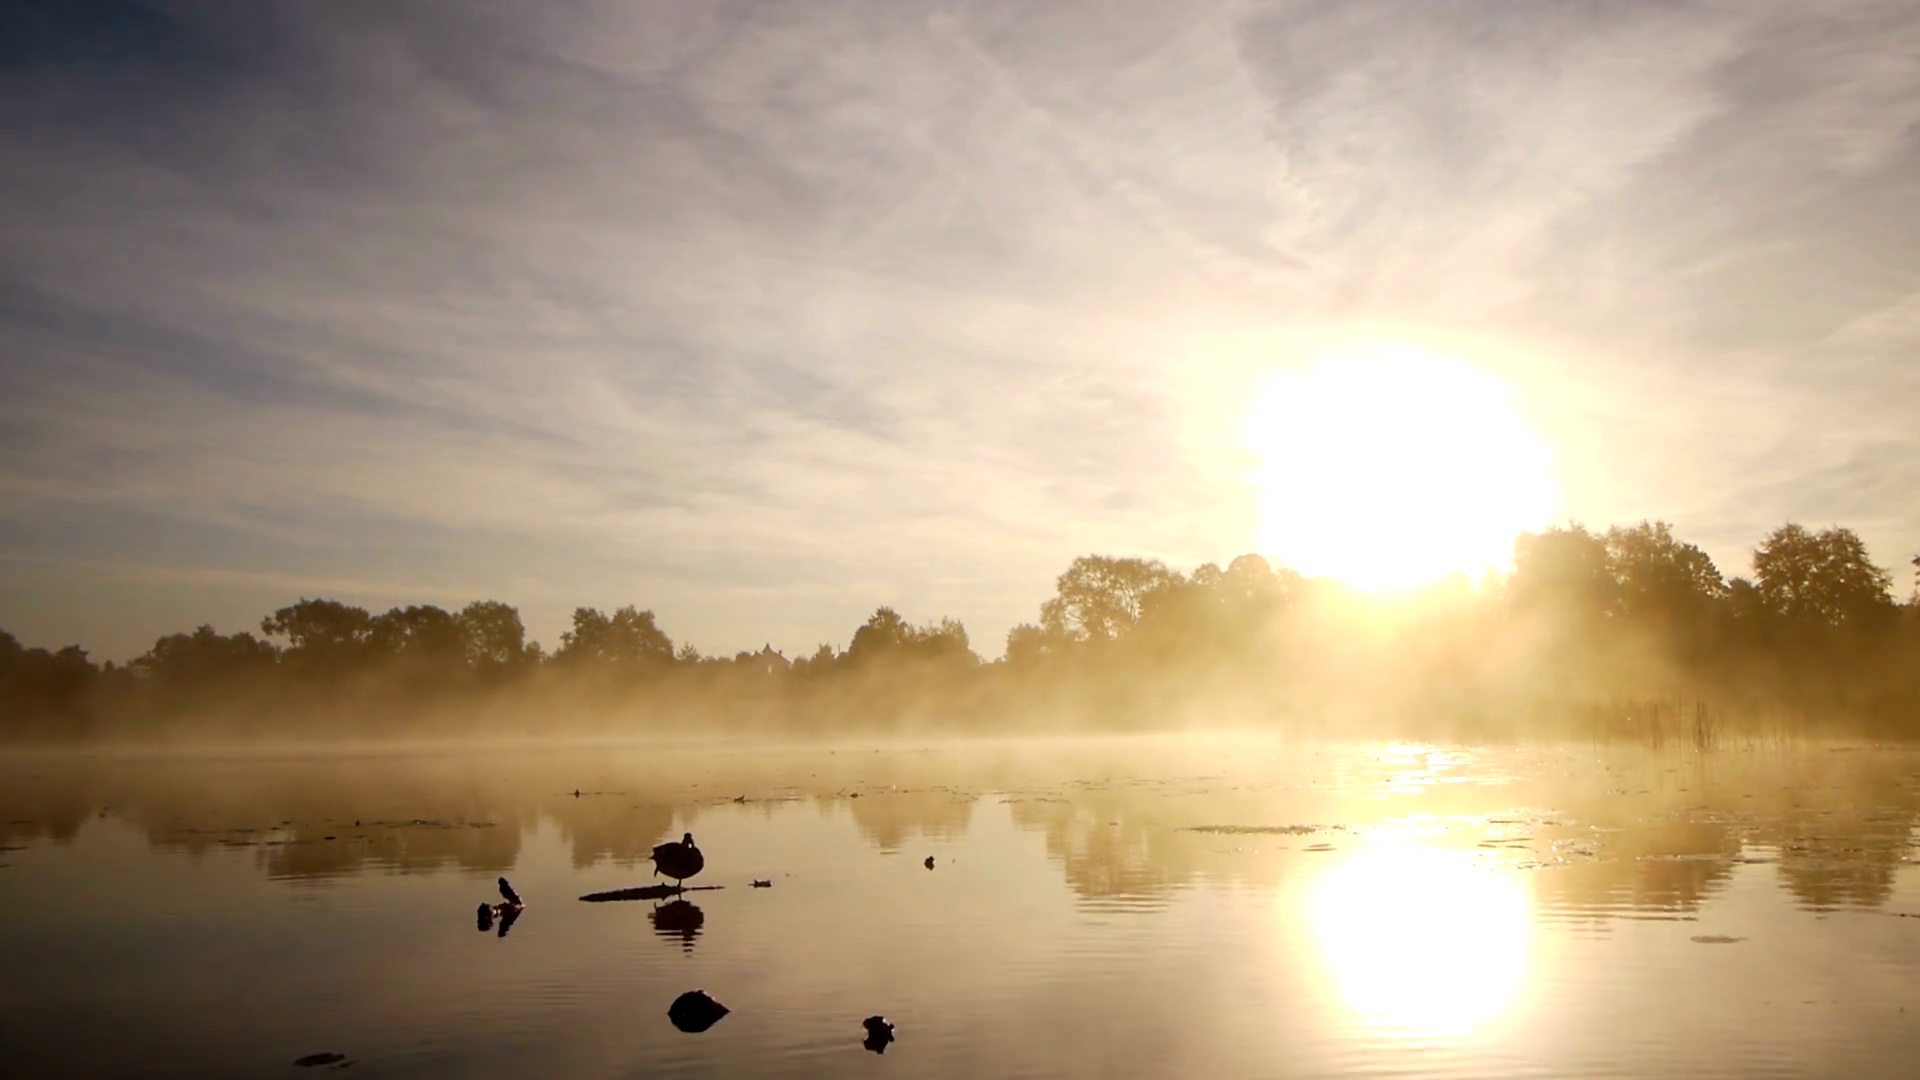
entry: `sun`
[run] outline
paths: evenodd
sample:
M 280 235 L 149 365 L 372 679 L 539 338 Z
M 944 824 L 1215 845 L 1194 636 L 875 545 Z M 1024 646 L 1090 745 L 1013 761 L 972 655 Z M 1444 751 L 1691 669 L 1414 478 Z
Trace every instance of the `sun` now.
M 1362 1022 L 1391 1033 L 1419 1037 L 1462 1037 L 1496 1018 L 1513 1004 L 1526 978 L 1531 917 L 1529 894 L 1511 875 L 1477 865 L 1469 853 L 1392 845 L 1360 852 L 1325 875 L 1312 896 L 1312 925 L 1335 990 Z
M 1274 373 L 1260 389 L 1247 414 L 1244 438 L 1261 462 L 1252 477 L 1260 498 L 1262 548 L 1308 576 L 1333 577 L 1370 592 L 1409 587 L 1457 572 L 1472 575 L 1507 564 L 1515 536 L 1546 523 L 1555 503 L 1550 453 L 1517 412 L 1508 386 L 1464 364 L 1415 350 L 1376 348 L 1342 352 L 1305 371 Z

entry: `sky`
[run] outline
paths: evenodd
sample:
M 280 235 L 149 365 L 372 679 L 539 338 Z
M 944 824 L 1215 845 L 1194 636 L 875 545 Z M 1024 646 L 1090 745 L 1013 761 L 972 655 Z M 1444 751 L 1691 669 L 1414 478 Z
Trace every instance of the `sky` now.
M 1079 553 L 1154 556 L 1182 568 L 1255 550 L 1262 523 L 1239 418 L 1261 377 L 1353 342 L 1410 342 L 1500 379 L 1552 452 L 1559 516 L 1600 525 L 1662 518 L 1739 574 L 1755 541 L 1784 520 L 1853 526 L 1904 584 L 1920 528 L 1920 7 L 1904 0 L 1661 2 L 962 0 L 169 3 L 74 0 L 0 7 L 0 624 L 25 641 L 125 660 L 175 629 L 243 630 L 295 597 L 325 595 L 368 607 L 506 599 L 550 647 L 576 605 L 651 607 L 670 634 L 710 652 L 841 643 L 881 603 L 916 621 L 958 616 L 990 656 Z

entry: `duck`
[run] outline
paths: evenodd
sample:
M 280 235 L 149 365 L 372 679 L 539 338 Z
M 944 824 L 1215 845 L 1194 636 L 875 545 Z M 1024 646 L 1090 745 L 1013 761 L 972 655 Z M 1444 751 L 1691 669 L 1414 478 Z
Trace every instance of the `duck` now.
M 697 875 L 704 867 L 704 857 L 695 844 L 692 834 L 688 831 L 678 843 L 669 842 L 655 846 L 652 852 L 656 876 L 662 875 L 675 879 L 676 885 L 680 885 L 687 879 Z

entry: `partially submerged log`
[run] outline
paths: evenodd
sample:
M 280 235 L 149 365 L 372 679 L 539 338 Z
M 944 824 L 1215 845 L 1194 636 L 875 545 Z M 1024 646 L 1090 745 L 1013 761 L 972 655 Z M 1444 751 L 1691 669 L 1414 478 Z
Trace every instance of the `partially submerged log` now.
M 664 899 L 690 892 L 719 890 L 725 886 L 707 886 L 689 887 L 662 884 L 585 894 L 578 899 L 585 902 L 598 902 Z

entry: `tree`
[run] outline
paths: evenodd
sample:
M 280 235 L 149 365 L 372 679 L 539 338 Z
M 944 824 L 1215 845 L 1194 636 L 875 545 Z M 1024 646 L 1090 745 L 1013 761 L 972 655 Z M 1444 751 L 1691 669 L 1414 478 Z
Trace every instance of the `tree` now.
M 1849 529 L 1834 527 L 1815 533 L 1791 522 L 1773 531 L 1754 552 L 1755 583 L 1764 606 L 1772 613 L 1789 622 L 1805 626 L 1857 626 L 1883 618 L 1892 612 L 1890 573 L 1872 563 L 1862 540 Z
M 791 673 L 797 677 L 809 678 L 823 676 L 834 668 L 838 657 L 832 645 L 821 643 L 811 655 L 795 659 L 791 666 Z
M 1050 656 L 1057 655 L 1067 642 L 1052 634 L 1040 626 L 1029 623 L 1023 623 L 1010 628 L 1004 649 L 1008 665 L 1023 668 L 1038 665 Z
M 498 600 L 472 601 L 455 616 L 467 664 L 477 671 L 484 673 L 498 672 L 528 664 L 529 653 L 525 629 L 517 609 Z
M 261 621 L 263 634 L 286 639 L 290 644 L 284 656 L 289 664 L 301 670 L 316 674 L 336 674 L 366 659 L 374 620 L 366 610 L 331 600 L 302 598 L 294 604 L 280 609 Z
M 99 671 L 90 660 L 86 651 L 78 646 L 68 646 L 53 652 L 43 648 L 23 648 L 11 634 L 0 632 L 0 720 L 12 724 L 21 721 L 45 722 L 55 720 L 70 721 L 80 719 L 86 713 Z
M 867 663 L 883 657 L 901 654 L 914 639 L 914 630 L 897 611 L 890 607 L 882 606 L 854 633 L 847 652 L 848 659 L 857 663 Z
M 157 639 L 153 647 L 132 662 L 132 666 L 159 686 L 176 693 L 235 687 L 264 678 L 273 671 L 279 652 L 271 643 L 259 640 L 250 633 L 242 632 L 227 636 L 218 634 L 210 625 L 201 625 L 192 634 L 178 633 Z
M 1728 587 L 1711 558 L 1697 546 L 1676 540 L 1669 523 L 1644 521 L 1634 527 L 1610 527 L 1604 538 L 1615 609 L 1628 621 L 1664 630 L 1699 629 L 1715 604 L 1727 596 Z
M 374 654 L 384 658 L 451 666 L 465 665 L 467 644 L 464 631 L 455 616 L 436 606 L 418 605 L 392 609 L 372 621 L 368 634 L 369 645 Z
M 979 659 L 972 649 L 966 629 L 960 621 L 944 616 L 939 622 L 916 628 L 910 647 L 915 656 L 930 663 L 969 666 L 977 664 Z
M 1267 609 L 1280 605 L 1300 583 L 1300 575 L 1291 569 L 1275 570 L 1265 558 L 1257 554 L 1246 554 L 1234 558 L 1220 579 L 1216 588 L 1233 603 L 1243 606 Z M 1195 579 L 1197 584 L 1200 576 L 1196 571 Z
M 610 617 L 593 608 L 576 608 L 572 629 L 562 635 L 562 644 L 555 657 L 556 661 L 631 668 L 664 667 L 672 663 L 675 653 L 672 639 L 656 625 L 654 613 L 628 605 L 619 609 Z
M 1056 595 L 1042 606 L 1040 627 L 1056 638 L 1071 641 L 1116 640 L 1138 625 L 1149 595 L 1182 583 L 1181 577 L 1158 560 L 1090 555 L 1077 558 L 1056 580 Z
M 977 663 L 978 659 L 972 650 L 963 624 L 950 618 L 918 627 L 911 625 L 894 608 L 883 606 L 875 611 L 868 621 L 855 631 L 846 654 L 848 660 L 860 664 L 909 659 L 936 662 Z
M 1731 618 L 1736 625 L 1756 626 L 1768 617 L 1767 606 L 1757 586 L 1747 577 L 1733 577 L 1728 583 L 1727 609 Z
M 1524 532 L 1515 540 L 1512 572 L 1506 585 L 1509 603 L 1520 611 L 1549 614 L 1591 623 L 1616 612 L 1620 592 L 1606 541 L 1577 523 L 1564 528 L 1554 527 L 1540 533 Z

